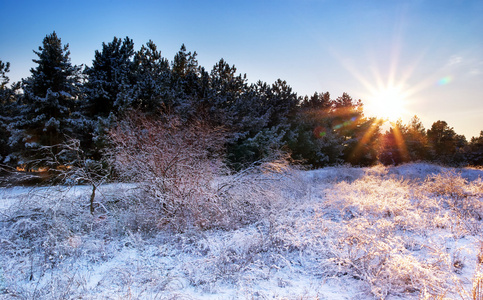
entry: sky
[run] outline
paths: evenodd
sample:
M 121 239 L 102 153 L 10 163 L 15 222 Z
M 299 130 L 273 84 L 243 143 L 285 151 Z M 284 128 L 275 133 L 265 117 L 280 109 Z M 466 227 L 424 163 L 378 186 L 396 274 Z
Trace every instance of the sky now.
M 400 117 L 405 124 L 416 114 L 428 130 L 436 120 L 444 120 L 459 134 L 463 134 L 469 139 L 480 134 L 483 129 L 483 0 L 379 0 L 369 1 L 320 0 L 188 1 L 120 0 L 52 1 L 0 0 L 0 60 L 11 63 L 9 78 L 14 82 L 30 76 L 30 68 L 35 67 L 33 50 L 37 50 L 45 36 L 55 31 L 65 45 L 69 43 L 72 64 L 91 65 L 95 52 L 115 37 L 134 39 L 136 50 L 151 39 L 157 45 L 163 56 L 171 60 L 184 42 L 189 51 L 197 51 L 199 64 L 210 70 L 222 57 L 240 73 L 246 74 L 249 82 L 263 81 L 271 84 L 279 78 L 286 81 L 299 96 L 311 95 L 315 92 L 329 92 L 334 99 L 345 92 L 364 103 L 366 116 L 378 116 L 381 107 L 391 107 L 394 97 L 401 101 L 393 117 Z M 374 103 L 382 94 L 384 99 L 382 104 Z

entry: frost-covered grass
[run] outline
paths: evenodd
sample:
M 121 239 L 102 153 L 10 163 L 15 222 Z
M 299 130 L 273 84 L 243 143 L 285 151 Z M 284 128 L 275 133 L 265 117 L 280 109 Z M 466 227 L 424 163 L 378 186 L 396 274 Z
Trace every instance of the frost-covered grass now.
M 153 211 L 144 189 L 132 184 L 113 184 L 101 186 L 96 194 L 98 205 L 93 216 L 89 211 L 90 187 L 50 187 L 34 188 L 16 187 L 0 189 L 0 299 L 332 299 L 482 299 L 483 295 L 483 204 L 483 171 L 475 169 L 453 169 L 424 164 L 410 164 L 396 167 L 351 168 L 347 167 L 327 168 L 313 171 L 283 170 L 279 173 L 261 173 L 230 177 L 217 178 L 212 182 L 214 189 L 223 191 L 209 207 L 220 208 L 224 215 L 207 213 L 203 216 L 216 216 L 216 226 L 193 226 L 180 231 L 163 225 Z

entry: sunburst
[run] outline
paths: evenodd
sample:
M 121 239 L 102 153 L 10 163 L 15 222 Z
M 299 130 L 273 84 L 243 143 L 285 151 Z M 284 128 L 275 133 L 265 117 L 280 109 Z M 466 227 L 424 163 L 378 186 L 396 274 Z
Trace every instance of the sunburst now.
M 401 87 L 397 86 L 388 85 L 372 91 L 368 96 L 364 108 L 365 112 L 368 116 L 372 116 L 393 122 L 400 118 L 404 117 L 408 112 L 406 107 L 408 99 L 408 95 Z

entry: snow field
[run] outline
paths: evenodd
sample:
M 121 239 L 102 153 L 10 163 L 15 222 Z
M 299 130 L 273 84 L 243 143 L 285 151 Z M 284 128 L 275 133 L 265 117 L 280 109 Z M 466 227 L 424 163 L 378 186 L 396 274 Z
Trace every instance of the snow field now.
M 0 190 L 0 299 L 43 299 L 310 299 L 481 299 L 473 295 L 474 285 L 482 285 L 483 241 L 482 233 L 483 197 L 482 169 L 454 169 L 424 164 L 410 164 L 397 167 L 381 167 L 365 168 L 335 167 L 309 171 L 286 169 L 278 173 L 260 173 L 214 179 L 213 187 L 230 185 L 217 199 L 224 218 L 217 217 L 212 225 L 181 227 L 165 226 L 150 204 L 149 194 L 135 184 L 111 184 L 100 187 L 95 200 L 102 204 L 91 216 L 88 206 L 90 188 L 81 186 L 70 187 L 8 188 Z

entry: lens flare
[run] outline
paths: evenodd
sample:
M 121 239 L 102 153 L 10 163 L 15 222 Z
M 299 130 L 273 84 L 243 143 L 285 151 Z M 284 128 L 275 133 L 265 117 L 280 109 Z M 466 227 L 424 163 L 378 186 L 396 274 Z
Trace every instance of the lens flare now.
M 327 135 L 327 131 L 324 127 L 320 126 L 318 126 L 314 129 L 314 133 L 313 131 L 315 137 L 318 138 L 322 138 Z
M 452 77 L 451 76 L 447 76 L 442 78 L 438 81 L 438 85 L 445 85 L 449 84 L 452 80 Z

